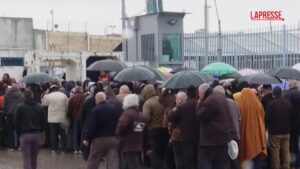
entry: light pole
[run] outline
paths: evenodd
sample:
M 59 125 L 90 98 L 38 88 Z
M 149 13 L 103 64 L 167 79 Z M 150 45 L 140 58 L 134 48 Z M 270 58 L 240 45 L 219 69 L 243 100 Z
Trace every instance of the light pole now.
M 128 52 L 127 45 L 127 36 L 125 35 L 126 31 L 126 21 L 127 17 L 126 12 L 126 5 L 125 0 L 122 0 L 122 38 L 123 36 L 122 46 L 124 58 L 127 62 L 128 58 L 128 57 L 127 50 Z
M 207 2 L 207 0 L 205 0 L 204 11 L 204 18 L 205 30 L 204 28 L 205 40 L 204 54 L 205 60 L 205 65 L 209 64 L 208 63 L 208 49 L 209 45 L 208 30 L 209 32 L 208 27 L 208 7 L 209 9 Z
M 217 48 L 218 61 L 222 61 L 222 38 L 221 25 L 221 21 L 219 15 L 219 13 L 217 5 L 216 0 L 214 0 L 216 11 L 217 16 L 218 20 L 218 32 L 219 30 L 218 35 L 218 50 Z
M 51 31 L 53 32 L 54 28 L 54 12 L 52 8 L 50 12 L 50 13 L 52 16 L 52 27 Z
M 85 23 L 84 26 L 85 33 L 87 33 L 87 27 L 88 23 Z
M 68 22 L 68 40 L 67 38 L 68 51 L 69 53 L 69 49 L 70 37 L 70 26 L 71 22 Z

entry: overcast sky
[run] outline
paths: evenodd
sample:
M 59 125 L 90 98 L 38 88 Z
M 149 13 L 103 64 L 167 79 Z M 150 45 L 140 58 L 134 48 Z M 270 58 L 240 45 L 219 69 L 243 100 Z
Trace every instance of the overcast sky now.
M 85 24 L 87 24 L 87 32 L 94 34 L 117 33 L 121 32 L 121 0 L 0 0 L 0 16 L 11 17 L 29 17 L 33 18 L 34 24 L 34 28 L 41 29 L 46 29 L 48 22 L 48 29 L 51 29 L 51 19 L 50 10 L 54 9 L 54 23 L 59 24 L 59 30 L 67 31 L 69 24 L 70 31 L 85 32 Z M 250 18 L 250 12 L 260 10 L 277 10 L 281 11 L 285 21 L 273 21 L 272 25 L 292 24 L 297 25 L 300 21 L 300 0 L 216 0 L 218 6 L 220 18 L 222 23 L 222 30 L 227 30 L 234 31 L 264 27 L 265 28 L 270 26 L 269 21 L 252 21 Z M 193 32 L 204 27 L 204 0 L 164 0 L 164 11 L 170 11 L 187 12 L 184 22 L 184 28 L 185 32 Z M 145 8 L 145 0 L 126 0 L 127 14 L 130 16 L 141 14 Z M 214 0 L 208 0 L 210 6 L 209 15 L 209 27 L 212 32 L 217 31 L 217 21 Z M 106 29 L 111 25 L 117 26 L 115 29 Z

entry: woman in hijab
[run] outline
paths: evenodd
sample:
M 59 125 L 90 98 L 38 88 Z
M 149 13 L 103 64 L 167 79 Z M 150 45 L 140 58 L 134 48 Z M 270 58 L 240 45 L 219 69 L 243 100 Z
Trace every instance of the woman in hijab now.
M 266 136 L 266 131 L 264 121 L 264 110 L 262 105 L 259 99 L 253 92 L 250 88 L 244 88 L 241 92 L 240 97 L 237 101 L 240 109 L 242 121 L 241 124 L 240 135 L 239 150 L 240 148 L 239 157 L 243 169 L 243 163 L 247 161 L 252 161 L 254 165 L 254 169 L 262 169 L 262 160 L 266 157 L 267 153 Z

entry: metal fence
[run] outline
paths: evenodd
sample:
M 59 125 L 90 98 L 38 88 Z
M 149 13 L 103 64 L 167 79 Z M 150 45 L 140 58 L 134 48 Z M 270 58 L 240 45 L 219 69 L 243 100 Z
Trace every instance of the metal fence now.
M 184 67 L 194 68 L 200 70 L 206 65 L 213 62 L 219 61 L 227 63 L 238 69 L 249 68 L 258 70 L 262 72 L 277 67 L 287 66 L 289 67 L 300 62 L 300 26 L 290 26 L 282 25 L 284 26 L 272 27 L 265 29 L 260 29 L 232 32 L 224 32 L 221 34 L 214 33 L 207 36 L 201 33 L 189 34 L 184 35 Z

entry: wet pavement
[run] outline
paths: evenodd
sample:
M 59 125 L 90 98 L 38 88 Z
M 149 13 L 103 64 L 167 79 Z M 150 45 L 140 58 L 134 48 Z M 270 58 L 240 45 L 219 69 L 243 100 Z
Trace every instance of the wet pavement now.
M 39 154 L 38 161 L 38 169 L 86 169 L 86 162 L 82 159 L 81 155 L 70 153 L 64 154 L 60 154 L 52 155 L 48 149 L 42 149 Z M 11 152 L 7 150 L 1 150 L 0 153 L 0 169 L 23 169 L 22 157 L 20 151 L 17 151 Z M 99 169 L 105 169 L 104 164 L 105 166 L 104 162 L 100 165 Z

